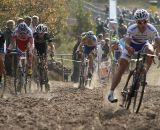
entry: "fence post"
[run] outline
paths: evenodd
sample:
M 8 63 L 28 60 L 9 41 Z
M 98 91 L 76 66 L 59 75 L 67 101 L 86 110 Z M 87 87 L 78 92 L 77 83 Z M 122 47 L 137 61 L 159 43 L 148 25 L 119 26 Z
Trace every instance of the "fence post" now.
M 62 72 L 63 78 L 62 76 L 62 81 L 64 81 L 64 66 L 63 59 L 63 55 L 61 55 L 62 68 Z

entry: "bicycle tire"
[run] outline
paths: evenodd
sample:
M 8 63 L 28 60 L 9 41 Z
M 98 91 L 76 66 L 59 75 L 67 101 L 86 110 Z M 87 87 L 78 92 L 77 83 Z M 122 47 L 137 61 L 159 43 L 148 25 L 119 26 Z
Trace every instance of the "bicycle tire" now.
M 31 88 L 32 76 L 28 75 L 26 75 L 25 78 L 25 82 L 24 87 L 25 93 L 31 93 Z
M 133 112 L 138 113 L 142 103 L 144 92 L 144 91 L 146 84 L 146 72 L 144 72 L 138 77 L 139 79 L 139 84 L 138 88 L 136 88 L 134 99 L 133 110 Z
M 80 75 L 79 84 L 79 88 L 84 88 L 85 86 L 84 71 L 84 65 L 81 65 L 81 70 L 79 71 L 81 71 Z
M 127 80 L 122 92 L 123 94 L 122 93 L 123 97 L 122 106 L 123 106 L 127 109 L 129 109 L 131 102 L 132 97 L 130 91 L 132 87 L 133 83 L 133 78 L 134 74 L 133 76 L 134 71 L 130 71 L 129 76 L 128 74 Z
M 85 66 L 83 62 L 81 65 L 80 71 L 79 84 L 79 88 L 83 88 L 84 90 L 85 86 L 85 82 L 86 84 L 85 79 Z
M 23 83 L 23 76 L 22 72 L 19 67 L 18 67 L 16 71 L 14 81 L 15 93 L 16 95 L 19 91 L 21 94 Z

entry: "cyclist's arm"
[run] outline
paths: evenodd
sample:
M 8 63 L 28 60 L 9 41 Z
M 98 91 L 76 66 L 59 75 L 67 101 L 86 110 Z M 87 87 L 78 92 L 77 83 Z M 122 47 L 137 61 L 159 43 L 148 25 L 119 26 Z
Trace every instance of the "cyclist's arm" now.
M 134 49 L 130 46 L 131 44 L 131 38 L 130 37 L 126 37 L 125 43 L 125 47 L 129 54 L 130 55 L 132 55 L 134 51 Z
M 34 49 L 34 39 L 32 35 L 31 37 L 29 37 L 28 50 L 30 54 L 32 54 Z

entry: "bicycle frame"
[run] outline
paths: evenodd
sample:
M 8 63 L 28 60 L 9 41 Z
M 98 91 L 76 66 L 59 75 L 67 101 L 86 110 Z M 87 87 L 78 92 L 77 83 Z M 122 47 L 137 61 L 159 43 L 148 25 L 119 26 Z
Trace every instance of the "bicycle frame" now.
M 137 55 L 136 65 L 134 69 L 132 70 L 130 70 L 130 72 L 128 76 L 127 80 L 122 92 L 123 99 L 122 103 L 122 107 L 124 105 L 128 110 L 131 104 L 132 99 L 134 99 L 133 102 L 133 111 L 137 113 L 138 113 L 141 105 L 144 93 L 144 91 L 146 84 L 146 69 L 145 67 L 146 57 L 150 56 L 153 57 L 154 55 L 144 53 L 140 52 L 136 53 Z M 129 82 L 131 79 L 132 81 L 129 84 Z M 139 97 L 139 102 L 138 100 Z

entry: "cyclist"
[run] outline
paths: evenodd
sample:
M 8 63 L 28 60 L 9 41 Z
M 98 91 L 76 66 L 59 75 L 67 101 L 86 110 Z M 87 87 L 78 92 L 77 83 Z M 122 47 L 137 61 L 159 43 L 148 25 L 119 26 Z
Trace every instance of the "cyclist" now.
M 87 56 L 89 60 L 89 67 L 88 74 L 88 78 L 91 78 L 92 77 L 93 69 L 93 61 L 96 57 L 97 53 L 96 55 L 97 51 L 96 52 L 97 47 L 97 38 L 93 32 L 94 31 L 90 31 L 86 32 L 84 36 L 83 35 L 82 40 L 77 50 L 78 53 L 84 53 L 86 56 L 87 54 Z
M 119 64 L 117 71 L 114 76 L 112 80 L 112 82 L 110 90 L 106 98 L 112 103 L 115 102 L 119 101 L 118 100 L 114 95 L 114 91 L 121 79 L 122 75 L 128 66 L 131 55 L 136 51 L 141 51 L 141 50 L 147 53 L 152 54 L 154 53 L 154 49 L 152 44 L 148 42 L 151 38 L 152 39 L 155 41 L 155 46 L 157 51 L 157 55 L 160 51 L 160 38 L 158 33 L 156 29 L 152 24 L 148 23 L 149 14 L 146 10 L 142 9 L 138 9 L 134 14 L 134 16 L 136 23 L 128 27 L 127 32 L 126 39 L 126 43 L 125 48 L 122 53 L 122 55 L 120 59 Z M 154 60 L 150 57 L 148 57 L 146 63 L 146 71 L 148 71 L 148 70 L 151 65 L 153 61 Z
M 2 77 L 3 73 L 5 73 L 4 59 L 4 48 L 5 40 L 4 35 L 1 31 L 0 34 L 0 88 L 2 84 Z
M 47 33 L 48 29 L 47 26 L 43 24 L 39 24 L 36 28 L 36 32 L 32 35 L 34 35 L 34 42 L 37 55 L 41 56 L 45 56 L 46 66 L 47 64 L 47 56 L 48 46 L 50 47 L 51 55 L 52 56 L 54 56 L 55 49 L 52 38 L 50 36 L 48 32 Z
M 28 65 L 28 75 L 32 75 L 32 62 L 33 54 L 32 56 L 33 50 L 33 40 L 34 42 L 33 37 L 29 29 L 28 30 L 28 26 L 23 22 L 19 24 L 15 31 L 13 35 L 13 40 L 14 44 L 12 45 L 11 43 L 8 49 L 10 50 L 11 49 L 15 47 L 17 48 L 15 49 L 19 50 L 17 51 L 21 53 L 22 52 L 27 52 L 28 54 L 28 59 L 27 57 L 28 63 L 27 61 Z

